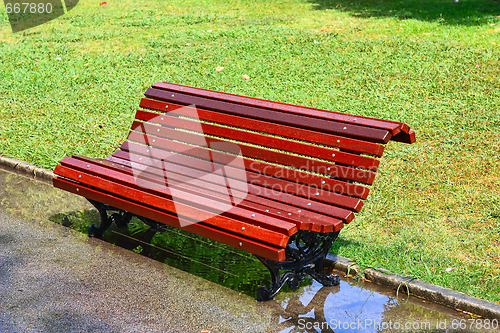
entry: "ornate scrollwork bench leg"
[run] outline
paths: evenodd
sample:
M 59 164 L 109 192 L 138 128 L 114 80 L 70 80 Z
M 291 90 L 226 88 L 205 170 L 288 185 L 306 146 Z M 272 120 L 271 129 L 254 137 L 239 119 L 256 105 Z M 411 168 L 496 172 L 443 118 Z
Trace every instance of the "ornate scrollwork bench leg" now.
M 134 216 L 138 218 L 146 224 L 155 229 L 161 229 L 164 225 L 158 222 L 114 207 L 100 202 L 89 199 L 86 199 L 100 212 L 101 223 L 99 227 L 94 224 L 88 228 L 88 233 L 90 237 L 94 237 L 101 238 L 105 231 L 114 223 L 120 228 L 125 228 Z M 108 216 L 108 211 L 112 211 L 115 212 Z
M 100 212 L 101 223 L 98 228 L 94 223 L 88 229 L 88 236 L 93 237 L 102 238 L 102 236 L 106 230 L 110 227 L 113 222 L 120 228 L 126 227 L 134 215 L 130 213 L 120 209 L 118 209 L 109 205 L 89 199 L 86 199 Z M 108 217 L 108 211 L 116 211 Z
M 334 286 L 340 284 L 340 277 L 334 274 L 327 276 L 324 270 L 326 255 L 340 232 L 323 233 L 325 234 L 309 231 L 299 231 L 290 238 L 285 250 L 286 256 L 286 260 L 282 262 L 277 262 L 257 256 L 258 259 L 269 269 L 272 279 L 271 287 L 268 289 L 262 286 L 257 290 L 257 300 L 264 301 L 272 299 L 281 289 L 286 282 L 293 289 L 297 288 L 305 277 L 307 273 L 318 282 L 325 286 Z M 280 270 L 285 271 L 280 274 Z
M 143 222 L 151 227 L 147 236 L 146 239 L 142 239 L 144 249 L 143 254 L 149 257 L 151 256 L 151 241 L 157 232 L 164 232 L 165 225 L 156 221 L 131 213 L 90 199 L 86 199 L 100 212 L 101 223 L 98 228 L 94 223 L 88 229 L 88 233 L 89 237 L 101 238 L 106 230 L 114 223 L 120 228 L 125 228 L 134 216 L 138 218 Z M 115 212 L 108 216 L 108 211 L 112 211 Z

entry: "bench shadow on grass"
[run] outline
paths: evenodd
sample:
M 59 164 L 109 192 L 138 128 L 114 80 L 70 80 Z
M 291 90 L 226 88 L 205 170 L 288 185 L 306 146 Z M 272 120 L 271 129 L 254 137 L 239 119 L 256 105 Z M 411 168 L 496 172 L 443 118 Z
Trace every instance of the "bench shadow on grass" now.
M 459 0 L 455 2 L 456 0 L 414 0 L 408 1 L 386 0 L 308 0 L 308 2 L 313 4 L 313 9 L 318 10 L 338 10 L 346 12 L 355 17 L 363 18 L 380 17 L 392 17 L 403 20 L 406 19 L 414 19 L 422 21 L 435 22 L 445 25 L 456 25 L 473 26 L 486 24 L 497 20 L 500 13 L 500 0 Z
M 271 279 L 269 272 L 257 258 L 249 253 L 234 248 L 191 233 L 185 232 L 179 229 L 167 226 L 161 232 L 148 226 L 138 219 L 134 217 L 126 228 L 119 228 L 114 224 L 104 233 L 103 240 L 123 248 L 140 254 L 213 282 L 255 298 L 258 287 L 262 284 L 269 286 Z M 100 221 L 99 213 L 95 210 L 81 210 L 53 215 L 49 219 L 54 222 L 86 234 L 88 226 L 94 224 L 99 225 Z M 312 285 L 312 279 L 308 275 L 301 284 L 301 286 Z M 291 291 L 286 284 L 281 292 Z

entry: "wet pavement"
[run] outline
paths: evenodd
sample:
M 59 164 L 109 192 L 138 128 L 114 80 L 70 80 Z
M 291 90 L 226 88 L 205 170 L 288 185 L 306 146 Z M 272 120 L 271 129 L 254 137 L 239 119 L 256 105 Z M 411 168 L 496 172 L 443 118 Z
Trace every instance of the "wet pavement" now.
M 0 332 L 291 332 L 495 332 L 484 328 L 486 322 L 472 321 L 468 315 L 412 297 L 407 297 L 376 285 L 343 279 L 339 286 L 326 288 L 311 280 L 306 280 L 297 290 L 280 292 L 274 300 L 262 303 L 255 301 L 255 290 L 268 274 L 260 263 L 249 255 L 199 237 L 194 237 L 172 229 L 160 234 L 135 221 L 128 228 L 111 230 L 105 234 L 105 240 L 88 238 L 85 231 L 87 226 L 98 221 L 98 215 L 85 199 L 28 179 L 0 171 Z

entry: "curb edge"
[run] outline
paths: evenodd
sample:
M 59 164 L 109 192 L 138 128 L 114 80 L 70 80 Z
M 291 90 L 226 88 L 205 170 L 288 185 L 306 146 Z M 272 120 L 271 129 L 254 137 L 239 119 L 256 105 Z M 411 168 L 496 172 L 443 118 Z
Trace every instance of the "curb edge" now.
M 7 157 L 4 155 L 0 154 L 0 169 L 9 172 L 28 178 L 53 186 L 52 180 L 54 176 L 53 172 L 50 170 L 38 167 L 32 164 Z
M 489 319 L 496 319 L 500 320 L 500 304 L 485 300 L 443 287 L 424 282 L 415 278 L 399 275 L 383 269 L 377 270 L 368 267 L 363 273 L 362 277 L 376 284 L 384 286 L 407 293 L 408 292 L 412 295 L 440 304 L 453 309 L 459 309 Z M 360 268 L 351 259 L 329 253 L 326 259 L 326 264 L 333 268 L 346 274 L 356 275 L 361 272 Z

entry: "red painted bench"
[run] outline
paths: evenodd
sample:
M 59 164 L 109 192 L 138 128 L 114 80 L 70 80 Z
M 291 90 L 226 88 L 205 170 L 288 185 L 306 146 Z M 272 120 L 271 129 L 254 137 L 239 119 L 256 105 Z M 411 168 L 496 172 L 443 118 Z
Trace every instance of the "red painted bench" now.
M 89 235 L 99 237 L 114 222 L 124 227 L 133 215 L 152 226 L 167 224 L 252 253 L 270 270 L 273 280 L 269 290 L 263 286 L 256 292 L 259 300 L 271 299 L 286 283 L 296 289 L 307 273 L 324 285 L 339 284 L 338 275 L 327 276 L 324 271 L 325 256 L 344 225 L 352 220 L 355 212 L 359 212 L 370 190 L 365 186 L 373 183 L 385 143 L 392 140 L 408 143 L 415 142 L 415 133 L 402 123 L 357 116 L 257 99 L 167 83 L 158 83 L 146 91 L 127 139 L 113 155 L 104 159 L 95 159 L 79 156 L 65 157 L 55 169 L 54 186 L 85 197 L 101 212 L 101 227 L 89 227 Z

